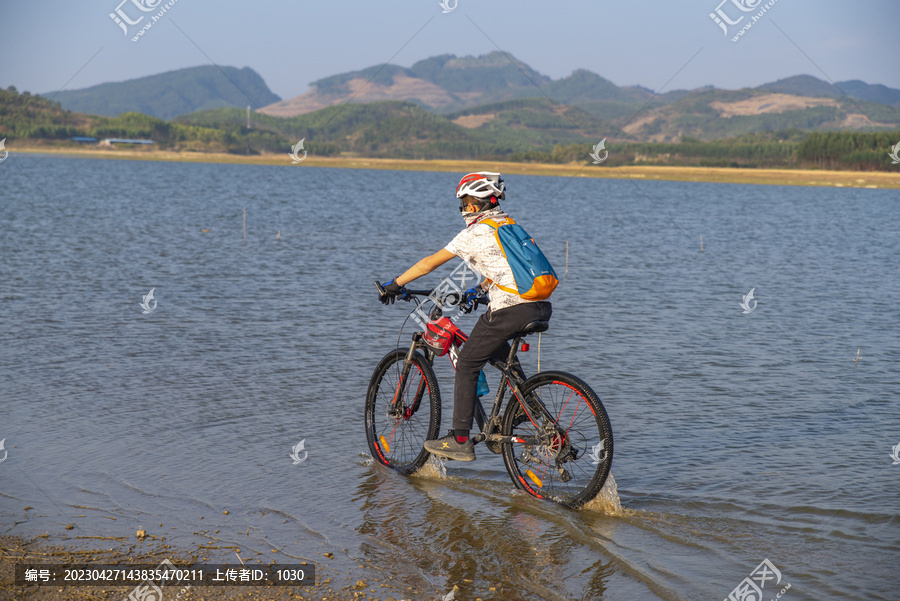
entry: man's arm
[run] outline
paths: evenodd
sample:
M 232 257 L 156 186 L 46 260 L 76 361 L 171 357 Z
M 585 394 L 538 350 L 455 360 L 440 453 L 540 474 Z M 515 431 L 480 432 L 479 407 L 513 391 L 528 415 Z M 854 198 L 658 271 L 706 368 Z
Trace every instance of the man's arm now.
M 403 286 L 412 281 L 433 271 L 437 268 L 456 257 L 457 256 L 444 248 L 434 254 L 424 258 L 419 261 L 404 273 L 397 277 L 395 281 L 398 285 Z

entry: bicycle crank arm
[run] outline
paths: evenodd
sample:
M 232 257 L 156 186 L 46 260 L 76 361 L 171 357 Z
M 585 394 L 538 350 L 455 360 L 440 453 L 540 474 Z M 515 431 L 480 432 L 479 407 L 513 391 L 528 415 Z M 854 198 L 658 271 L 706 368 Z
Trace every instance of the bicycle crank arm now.
M 485 441 L 489 442 L 498 443 L 530 444 L 536 444 L 536 439 L 531 437 L 525 438 L 513 436 L 505 436 L 498 434 L 485 435 L 484 432 L 472 437 L 473 444 Z

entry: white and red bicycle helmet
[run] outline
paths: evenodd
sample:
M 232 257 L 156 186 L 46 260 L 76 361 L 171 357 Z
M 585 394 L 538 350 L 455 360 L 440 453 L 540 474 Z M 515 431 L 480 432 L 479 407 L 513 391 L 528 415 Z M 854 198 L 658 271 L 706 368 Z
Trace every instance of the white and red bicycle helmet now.
M 504 182 L 500 173 L 486 172 L 477 172 L 465 175 L 460 181 L 457 187 L 456 196 L 460 199 L 466 196 L 474 197 L 485 201 L 485 204 L 496 204 L 496 201 L 505 199 L 505 192 L 506 188 Z

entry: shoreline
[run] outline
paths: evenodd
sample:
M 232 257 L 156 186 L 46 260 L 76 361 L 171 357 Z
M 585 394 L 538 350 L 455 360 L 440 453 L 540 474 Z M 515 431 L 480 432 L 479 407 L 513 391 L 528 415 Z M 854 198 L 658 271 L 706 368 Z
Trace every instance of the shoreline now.
M 884 189 L 900 189 L 900 171 L 852 171 L 752 168 L 733 168 L 678 166 L 627 166 L 615 167 L 587 164 L 563 164 L 525 163 L 483 160 L 426 160 L 349 157 L 320 157 L 308 156 L 299 164 L 291 164 L 289 153 L 244 156 L 224 153 L 209 153 L 135 149 L 134 150 L 27 146 L 23 148 L 10 148 L 10 157 L 17 153 L 30 154 L 43 154 L 77 158 L 94 158 L 199 163 L 262 165 L 293 167 L 319 167 L 415 171 L 468 172 L 475 168 L 515 175 L 539 175 L 546 176 L 693 182 Z

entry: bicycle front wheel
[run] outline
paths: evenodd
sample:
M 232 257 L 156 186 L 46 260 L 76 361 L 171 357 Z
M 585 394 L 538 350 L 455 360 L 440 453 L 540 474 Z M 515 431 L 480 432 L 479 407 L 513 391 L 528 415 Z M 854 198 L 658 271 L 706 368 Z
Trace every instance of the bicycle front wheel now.
M 405 474 L 413 473 L 425 463 L 429 454 L 423 447 L 424 441 L 437 438 L 440 422 L 441 400 L 436 378 L 431 365 L 421 353 L 416 352 L 401 391 L 401 381 L 407 350 L 397 349 L 385 355 L 376 368 L 369 385 L 365 409 L 366 432 L 370 452 L 376 460 Z
M 550 500 L 576 509 L 595 497 L 607 479 L 610 470 L 613 453 L 613 437 L 609 418 L 598 396 L 586 383 L 571 374 L 553 371 L 540 373 L 528 379 L 522 386 L 522 399 L 514 395 L 510 400 L 502 420 L 501 431 L 504 436 L 515 437 L 513 442 L 503 442 L 503 455 L 506 468 L 517 487 L 536 497 Z M 543 404 L 553 419 L 542 415 L 536 401 Z

